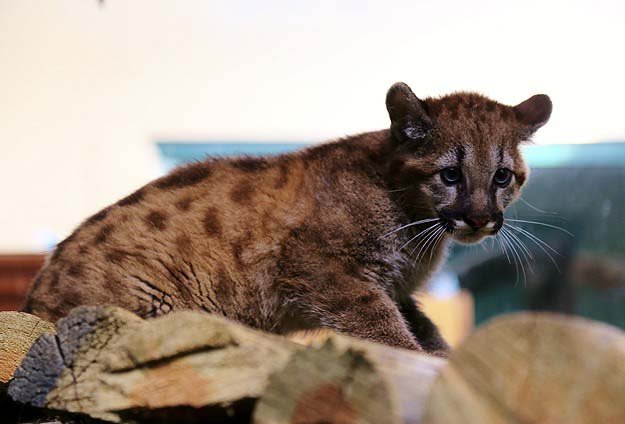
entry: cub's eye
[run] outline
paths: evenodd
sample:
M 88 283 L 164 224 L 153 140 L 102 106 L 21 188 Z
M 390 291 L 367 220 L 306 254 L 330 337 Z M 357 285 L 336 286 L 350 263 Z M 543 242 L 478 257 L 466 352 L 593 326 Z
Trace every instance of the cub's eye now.
M 500 186 L 503 187 L 507 186 L 510 182 L 512 177 L 512 173 L 509 169 L 503 168 L 499 168 L 495 173 L 493 178 L 495 183 Z
M 456 167 L 450 167 L 442 170 L 440 174 L 443 181 L 448 184 L 456 184 L 460 182 L 462 175 L 461 170 Z

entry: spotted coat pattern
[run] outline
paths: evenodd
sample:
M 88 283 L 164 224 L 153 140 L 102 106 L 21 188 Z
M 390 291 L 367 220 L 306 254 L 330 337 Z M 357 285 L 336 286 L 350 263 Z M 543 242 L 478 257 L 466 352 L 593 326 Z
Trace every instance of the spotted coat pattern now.
M 401 231 L 393 231 L 411 222 L 432 216 L 439 205 L 454 203 L 433 181 L 442 166 L 464 154 L 465 166 L 477 174 L 493 160 L 506 160 L 518 177 L 507 203 L 516 196 L 527 175 L 516 146 L 533 132 L 525 112 L 472 93 L 460 93 L 436 99 L 394 98 L 394 85 L 387 100 L 392 122 L 391 129 L 356 135 L 278 157 L 214 159 L 186 165 L 150 183 L 84 221 L 67 239 L 60 243 L 32 285 L 24 310 L 54 321 L 76 306 L 110 304 L 122 306 L 146 318 L 178 309 L 194 309 L 221 314 L 257 328 L 278 333 L 321 326 L 401 347 L 444 354 L 446 345 L 429 319 L 417 308 L 409 295 L 429 278 L 444 259 L 449 238 L 447 234 L 417 262 L 401 247 L 425 227 L 419 224 Z

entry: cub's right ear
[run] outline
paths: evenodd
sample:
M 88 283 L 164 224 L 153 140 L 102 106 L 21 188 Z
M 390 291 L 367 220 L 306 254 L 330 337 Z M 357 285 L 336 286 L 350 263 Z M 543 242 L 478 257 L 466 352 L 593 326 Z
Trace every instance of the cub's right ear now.
M 424 139 L 431 130 L 433 125 L 431 120 L 426 111 L 424 103 L 414 94 L 408 85 L 402 82 L 395 83 L 388 91 L 386 98 L 386 105 L 391 121 L 391 131 L 395 138 L 401 141 L 406 141 L 411 140 L 415 141 Z
M 548 122 L 552 112 L 552 103 L 549 97 L 543 94 L 533 96 L 519 104 L 513 107 L 518 120 L 529 129 L 532 133 L 534 132 Z

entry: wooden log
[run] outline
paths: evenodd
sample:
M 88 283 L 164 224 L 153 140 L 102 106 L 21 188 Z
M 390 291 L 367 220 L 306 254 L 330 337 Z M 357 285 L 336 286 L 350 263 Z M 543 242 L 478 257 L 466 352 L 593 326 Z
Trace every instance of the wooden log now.
M 446 363 L 444 359 L 334 334 L 320 347 L 298 351 L 293 355 L 284 369 L 271 377 L 269 385 L 260 399 L 252 421 L 258 424 L 281 423 L 390 423 L 418 423 L 422 415 L 424 403 L 428 396 L 430 387 L 440 368 Z
M 58 416 L 59 414 L 30 407 L 14 402 L 6 396 L 6 389 L 16 370 L 28 351 L 41 334 L 54 334 L 55 330 L 54 324 L 40 319 L 32 315 L 25 313 L 11 311 L 9 312 L 0 312 L 0 402 L 1 420 L 8 423 L 45 422 L 79 422 L 75 420 L 85 421 L 79 417 Z
M 499 318 L 479 330 L 452 354 L 449 361 L 334 334 L 325 341 L 306 347 L 274 335 L 263 333 L 220 317 L 196 312 L 177 312 L 147 321 L 116 307 L 80 307 L 57 323 L 57 334 L 43 333 L 28 352 L 9 386 L 9 394 L 18 402 L 113 421 L 153 421 L 291 423 L 331 422 L 336 423 L 460 423 L 625 422 L 625 334 L 618 329 L 576 318 L 542 314 L 520 314 Z
M 428 424 L 459 423 L 484 423 L 488 424 L 511 423 L 625 423 L 625 333 L 614 327 L 580 318 L 543 313 L 539 314 L 524 313 L 506 316 L 495 320 L 480 329 L 462 345 L 451 354 L 448 365 L 442 369 L 433 386 L 423 421 Z
M 96 400 L 90 395 L 101 386 L 97 379 L 104 366 L 100 359 L 111 347 L 116 339 L 142 320 L 131 313 L 118 308 L 100 307 L 80 307 L 67 317 L 58 321 L 56 327 L 57 334 L 46 333 L 40 336 L 33 345 L 16 371 L 8 389 L 9 396 L 15 401 L 36 407 L 87 414 L 97 406 Z M 114 415 L 108 416 L 105 412 L 101 418 L 115 419 Z
M 57 322 L 57 337 L 41 337 L 29 352 L 9 388 L 9 394 L 17 401 L 40 407 L 86 414 L 95 418 L 116 422 L 129 419 L 149 420 L 185 416 L 191 421 L 209 419 L 238 421 L 250 417 L 254 399 L 261 394 L 270 373 L 284 366 L 290 354 L 301 347 L 282 338 L 256 331 L 221 317 L 190 311 L 176 312 L 148 321 L 117 307 L 79 307 Z
M 98 394 L 100 407 L 112 411 L 126 411 L 122 416 L 128 417 L 127 411 L 134 409 L 152 410 L 185 406 L 204 409 L 200 416 L 204 419 L 209 418 L 219 422 L 229 419 L 234 422 L 248 421 L 256 399 L 261 395 L 271 374 L 277 370 L 283 368 L 291 354 L 302 347 L 283 338 L 254 330 L 219 316 L 187 311 L 175 313 L 146 322 L 136 331 L 130 333 L 120 341 L 118 349 L 107 358 L 107 372 L 100 376 L 107 389 Z
M 26 313 L 16 312 L 0 312 L 0 391 L 4 388 L 12 378 L 16 369 L 37 338 L 42 334 L 47 333 L 53 334 L 55 329 L 53 324 Z
M 368 422 L 379 422 L 378 417 L 385 417 L 385 422 L 400 422 L 403 418 L 420 414 L 420 404 L 436 371 L 445 362 L 440 359 L 333 334 L 328 344 L 308 348 L 281 337 L 254 330 L 221 317 L 190 311 L 172 313 L 146 322 L 126 311 L 113 307 L 80 307 L 57 323 L 57 336 L 42 336 L 28 353 L 9 388 L 10 395 L 17 401 L 41 407 L 84 414 L 108 421 L 184 419 L 188 421 L 249 422 L 258 399 L 263 396 L 264 410 L 259 421 L 275 402 L 271 399 L 280 393 L 280 380 L 290 390 L 306 386 L 314 390 L 316 383 L 334 385 L 328 392 L 320 392 L 321 398 L 308 405 L 295 396 L 292 404 L 305 419 L 323 398 L 338 393 Z M 341 413 L 343 405 L 335 402 L 327 408 L 324 416 Z M 276 374 L 271 391 L 264 397 L 271 376 Z
M 57 323 L 56 335 L 49 323 L 32 324 L 38 320 L 26 314 L 12 313 L 13 322 L 26 322 L 30 325 L 3 324 L 3 329 L 15 327 L 30 330 L 13 332 L 17 338 L 42 333 L 22 361 L 9 385 L 9 393 L 16 401 L 40 407 L 82 414 L 110 421 L 154 421 L 290 423 L 326 422 L 341 423 L 429 423 L 580 422 L 625 423 L 625 334 L 618 329 L 577 318 L 546 314 L 519 314 L 498 318 L 482 328 L 452 354 L 449 361 L 334 334 L 325 335 L 326 341 L 303 346 L 276 335 L 265 334 L 220 317 L 197 312 L 177 312 L 147 321 L 116 307 L 81 307 Z M 6 331 L 2 332 L 4 345 L 16 349 Z

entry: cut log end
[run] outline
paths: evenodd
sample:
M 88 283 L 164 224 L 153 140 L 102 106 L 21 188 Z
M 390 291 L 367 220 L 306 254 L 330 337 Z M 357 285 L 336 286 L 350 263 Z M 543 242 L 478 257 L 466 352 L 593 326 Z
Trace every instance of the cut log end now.
M 80 307 L 73 310 L 71 314 L 57 322 L 57 334 L 43 334 L 34 344 L 15 373 L 14 379 L 9 385 L 8 394 L 15 401 L 32 406 L 75 413 L 88 414 L 95 401 L 91 395 L 88 382 L 102 370 L 102 364 L 99 359 L 126 327 L 141 320 L 133 314 L 120 308 L 110 307 Z M 115 416 L 105 413 L 91 415 L 95 418 L 103 418 L 115 420 Z
M 35 316 L 26 313 L 18 312 L 0 312 L 0 387 L 7 384 L 12 378 L 18 366 L 37 338 L 41 335 L 47 333 L 54 333 L 55 329 L 54 325 Z
M 525 313 L 501 317 L 482 327 L 465 343 L 452 353 L 448 366 L 443 369 L 433 386 L 424 421 L 429 424 L 472 422 L 501 424 L 513 422 L 534 423 L 556 422 L 577 423 L 625 423 L 625 334 L 617 328 L 579 318 L 544 313 L 534 314 Z

